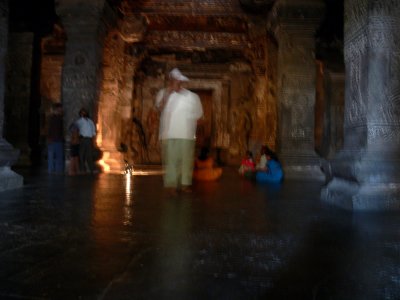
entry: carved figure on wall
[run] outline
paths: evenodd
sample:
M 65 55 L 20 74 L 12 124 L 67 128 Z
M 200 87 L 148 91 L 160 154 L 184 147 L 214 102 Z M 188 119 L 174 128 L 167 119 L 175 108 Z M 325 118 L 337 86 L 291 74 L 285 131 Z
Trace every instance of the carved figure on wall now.
M 139 163 L 143 163 L 145 161 L 149 161 L 148 152 L 148 147 L 144 129 L 140 120 L 135 116 L 133 111 L 132 125 L 130 125 L 129 142 L 127 151 L 128 157 L 128 161 L 131 165 Z
M 235 123 L 233 130 L 233 140 L 236 140 L 236 142 L 239 153 L 245 153 L 246 150 L 248 150 L 250 137 L 253 126 L 251 117 L 250 113 L 243 104 L 237 108 L 233 110 L 233 119 Z
M 128 146 L 127 144 L 130 138 L 131 131 L 130 127 L 130 117 L 128 118 L 122 118 L 121 121 L 121 133 L 119 142 L 119 146 L 118 151 L 123 152 L 127 152 L 128 148 Z
M 147 140 L 149 149 L 158 149 L 159 147 L 158 131 L 159 125 L 159 115 L 155 108 L 151 107 L 147 115 L 146 122 Z

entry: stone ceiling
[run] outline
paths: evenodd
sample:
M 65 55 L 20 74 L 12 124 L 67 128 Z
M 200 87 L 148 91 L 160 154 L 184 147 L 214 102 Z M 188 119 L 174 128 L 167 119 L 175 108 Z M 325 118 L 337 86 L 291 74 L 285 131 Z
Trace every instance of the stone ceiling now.
M 112 7 L 118 7 L 121 15 L 124 19 L 141 18 L 145 31 L 143 43 L 151 53 L 174 53 L 185 57 L 190 53 L 196 52 L 196 58 L 210 60 L 214 55 L 224 60 L 241 55 L 251 44 L 249 38 L 253 33 L 256 24 L 261 21 L 265 22 L 276 0 L 107 0 Z M 54 10 L 55 0 L 42 0 L 37 3 L 30 0 L 12 0 L 10 4 L 10 23 L 12 31 L 32 31 L 37 32 L 42 36 L 51 33 L 54 24 L 59 22 Z M 326 5 L 326 15 L 317 34 L 317 56 L 323 57 L 341 56 L 340 50 L 343 37 L 343 0 L 322 0 Z
M 156 53 L 181 52 L 179 53 L 194 52 L 208 53 L 200 56 L 209 61 L 211 56 L 216 56 L 220 60 L 224 58 L 243 55 L 243 51 L 251 45 L 249 38 L 249 23 L 254 15 L 253 11 L 260 11 L 264 14 L 271 8 L 274 0 L 257 1 L 251 0 L 185 0 L 181 1 L 171 0 L 123 0 L 120 7 L 125 20 L 136 20 L 143 18 L 145 31 L 143 43 L 150 52 Z

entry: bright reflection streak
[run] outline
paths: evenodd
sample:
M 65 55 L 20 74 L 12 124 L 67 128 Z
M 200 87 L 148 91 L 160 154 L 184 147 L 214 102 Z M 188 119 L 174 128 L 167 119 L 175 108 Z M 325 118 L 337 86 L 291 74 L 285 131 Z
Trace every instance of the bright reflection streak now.
M 133 188 L 133 177 L 128 173 L 126 174 L 125 175 L 125 200 L 124 215 L 124 219 L 123 223 L 125 226 L 132 225 L 132 204 L 131 206 L 133 199 L 132 200 Z
M 134 175 L 146 176 L 153 175 L 159 175 L 163 174 L 163 171 L 159 170 L 146 170 L 148 171 L 140 170 L 132 170 L 128 172 L 125 171 L 121 173 L 127 175 L 129 174 Z
M 132 201 L 132 176 L 128 173 L 126 174 L 125 175 L 125 186 L 126 204 L 128 206 L 130 206 Z
M 163 174 L 163 171 L 161 170 L 143 170 L 135 169 L 132 165 L 125 161 L 125 170 L 121 173 L 123 174 L 127 174 L 144 176 L 153 175 L 159 175 Z

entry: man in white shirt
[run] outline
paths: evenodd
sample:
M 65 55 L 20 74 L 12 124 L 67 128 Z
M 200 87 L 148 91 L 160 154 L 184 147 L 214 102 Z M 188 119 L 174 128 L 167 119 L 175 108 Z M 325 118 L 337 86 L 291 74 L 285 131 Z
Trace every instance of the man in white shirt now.
M 162 157 L 165 170 L 164 181 L 164 185 L 171 193 L 175 193 L 179 189 L 183 192 L 191 192 L 192 179 L 197 121 L 203 116 L 203 110 L 200 99 L 198 95 L 186 89 L 182 88 L 182 82 L 190 80 L 176 68 L 169 73 L 169 83 L 167 87 L 159 91 L 156 98 L 156 107 L 161 112 L 160 121 L 159 137 L 162 143 Z
M 76 121 L 76 125 L 78 126 L 81 139 L 80 138 L 79 153 L 80 167 L 80 171 L 84 173 L 86 169 L 86 164 L 89 169 L 90 173 L 94 173 L 94 159 L 93 154 L 94 142 L 95 144 L 94 138 L 96 134 L 96 130 L 95 126 L 93 122 L 89 117 L 88 112 L 83 108 L 79 111 L 80 118 Z

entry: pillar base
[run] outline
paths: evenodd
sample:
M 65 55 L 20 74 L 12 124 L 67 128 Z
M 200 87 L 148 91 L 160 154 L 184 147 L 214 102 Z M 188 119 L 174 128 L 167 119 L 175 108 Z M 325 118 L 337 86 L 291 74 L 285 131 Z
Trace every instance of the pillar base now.
M 280 159 L 283 165 L 285 179 L 306 180 L 325 181 L 326 177 L 321 168 L 321 160 L 316 153 L 312 152 L 308 153 L 292 153 L 284 152 L 280 155 Z
M 23 177 L 20 175 L 11 170 L 10 167 L 0 167 L 0 192 L 2 192 L 8 190 L 20 188 L 23 186 Z
M 375 184 L 365 183 L 361 185 L 351 181 L 337 178 L 334 178 L 326 187 L 322 189 L 321 195 L 322 201 L 347 210 L 366 211 L 387 211 L 400 210 L 400 183 L 381 183 Z
M 369 211 L 387 211 L 400 210 L 400 163 L 398 160 L 397 152 L 364 150 L 366 151 L 343 151 L 337 154 L 334 160 L 331 161 L 331 179 L 327 185 L 322 190 L 321 197 L 323 201 L 348 210 Z
M 10 166 L 14 164 L 18 158 L 19 154 L 19 150 L 14 149 L 9 143 L 4 140 L 5 139 L 0 138 L 0 192 L 11 189 L 21 188 L 23 184 L 23 177 L 10 169 Z

